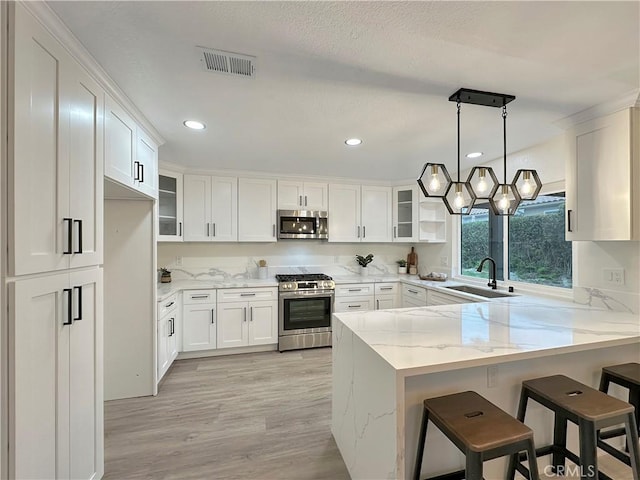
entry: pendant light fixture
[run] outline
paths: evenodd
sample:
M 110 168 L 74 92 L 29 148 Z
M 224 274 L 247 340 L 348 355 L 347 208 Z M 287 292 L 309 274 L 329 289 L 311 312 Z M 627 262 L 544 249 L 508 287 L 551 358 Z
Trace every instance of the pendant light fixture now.
M 475 196 L 470 188 L 469 183 L 460 181 L 460 113 L 461 109 L 459 99 L 457 102 L 457 182 L 452 182 L 443 199 L 445 205 L 450 214 L 455 215 L 469 215 L 475 201 Z
M 426 163 L 418 180 L 418 184 L 426 197 L 441 198 L 450 214 L 455 215 L 469 214 L 476 200 L 488 200 L 492 211 L 497 215 L 514 215 L 522 200 L 535 200 L 541 189 L 542 184 L 536 171 L 531 169 L 521 169 L 517 171 L 512 182 L 507 184 L 506 153 L 506 126 L 507 112 L 506 105 L 516 98 L 511 95 L 461 88 L 449 97 L 449 101 L 457 102 L 458 132 L 457 142 L 458 152 L 458 165 L 457 182 L 452 182 L 444 164 Z M 484 166 L 473 167 L 465 183 L 460 181 L 460 103 L 502 108 L 503 128 L 503 183 L 499 183 L 498 179 L 492 168 Z M 446 188 L 442 188 L 446 182 Z

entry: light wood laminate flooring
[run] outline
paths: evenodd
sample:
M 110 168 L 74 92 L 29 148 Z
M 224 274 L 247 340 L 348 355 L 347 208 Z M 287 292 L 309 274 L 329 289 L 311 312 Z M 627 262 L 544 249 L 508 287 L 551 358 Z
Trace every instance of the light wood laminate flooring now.
M 331 414 L 331 348 L 280 353 L 273 352 L 176 361 L 167 375 L 157 397 L 145 397 L 105 402 L 105 480 L 151 479 L 210 480 L 236 479 L 249 480 L 338 480 L 350 478 L 330 432 Z M 607 455 L 600 455 L 600 467 L 616 480 L 632 479 L 630 469 Z M 545 476 L 541 470 L 541 479 L 562 478 L 577 479 L 575 474 L 564 477 Z M 547 459 L 538 459 L 542 470 Z
M 144 479 L 244 479 L 328 479 L 337 480 L 350 478 L 330 432 L 331 414 L 331 349 L 323 348 L 280 353 L 273 352 L 176 361 L 161 386 L 158 396 L 111 401 L 105 404 L 105 480 Z

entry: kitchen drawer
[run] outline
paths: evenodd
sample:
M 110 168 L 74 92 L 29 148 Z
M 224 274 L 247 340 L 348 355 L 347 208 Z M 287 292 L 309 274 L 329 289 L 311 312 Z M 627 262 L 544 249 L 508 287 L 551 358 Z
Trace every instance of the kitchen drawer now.
M 178 301 L 178 292 L 159 302 L 158 303 L 158 312 L 157 319 L 159 320 L 176 309 Z
M 355 297 L 341 298 L 336 298 L 334 302 L 334 313 L 344 312 L 363 311 L 367 311 L 374 310 L 374 300 L 373 296 L 353 296 Z
M 277 287 L 270 288 L 239 288 L 219 289 L 217 295 L 217 301 L 221 302 L 256 301 L 273 300 L 277 300 L 278 298 Z
M 352 284 L 336 285 L 335 290 L 335 297 L 346 297 L 359 296 L 374 295 L 374 283 L 369 283 L 367 284 Z
M 442 305 L 460 304 L 467 303 L 474 303 L 477 301 L 470 299 L 448 294 L 443 293 L 431 290 L 428 296 L 429 297 L 428 302 L 429 306 Z
M 399 285 L 396 281 L 392 283 L 378 283 L 374 284 L 375 286 L 375 295 L 392 295 L 397 294 Z
M 216 289 L 208 289 L 206 290 L 185 290 L 183 293 L 183 305 L 200 304 L 206 304 L 215 303 L 216 299 Z
M 403 304 L 408 300 L 412 301 L 414 305 L 418 303 L 423 306 L 426 306 L 427 302 L 427 290 L 420 287 L 416 287 L 412 285 L 403 285 L 402 290 L 402 294 Z

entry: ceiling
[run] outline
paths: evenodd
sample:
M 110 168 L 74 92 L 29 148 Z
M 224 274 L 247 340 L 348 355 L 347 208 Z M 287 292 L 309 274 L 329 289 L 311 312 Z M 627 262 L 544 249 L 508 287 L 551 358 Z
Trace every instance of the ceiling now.
M 640 88 L 640 2 L 274 2 L 57 1 L 48 3 L 167 141 L 160 151 L 160 160 L 200 169 L 250 171 L 377 180 L 415 179 L 425 161 L 443 162 L 455 171 L 456 153 L 456 107 L 447 97 L 461 87 L 511 94 L 518 98 L 508 106 L 508 152 L 513 152 L 547 139 L 562 131 L 554 122 L 594 105 L 617 99 Z M 462 153 L 484 151 L 482 160 L 463 160 L 463 167 L 502 156 L 502 122 L 499 109 L 462 104 Z M 256 56 L 256 76 L 252 80 L 203 71 L 200 65 L 196 45 Z M 208 126 L 203 132 L 190 131 L 181 124 L 185 119 L 198 119 Z M 346 147 L 344 140 L 351 137 L 363 138 L 362 146 Z

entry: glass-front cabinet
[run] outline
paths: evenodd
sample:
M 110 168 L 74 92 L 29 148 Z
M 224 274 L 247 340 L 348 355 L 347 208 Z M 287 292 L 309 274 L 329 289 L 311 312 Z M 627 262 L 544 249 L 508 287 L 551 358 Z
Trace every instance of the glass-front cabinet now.
M 418 241 L 418 195 L 419 191 L 417 186 L 407 186 L 403 187 L 393 187 L 393 242 L 413 242 Z
M 160 170 L 159 179 L 159 190 L 158 207 L 159 217 L 158 222 L 159 228 L 158 241 L 182 241 L 183 229 L 183 195 L 182 191 L 183 185 L 183 174 Z

